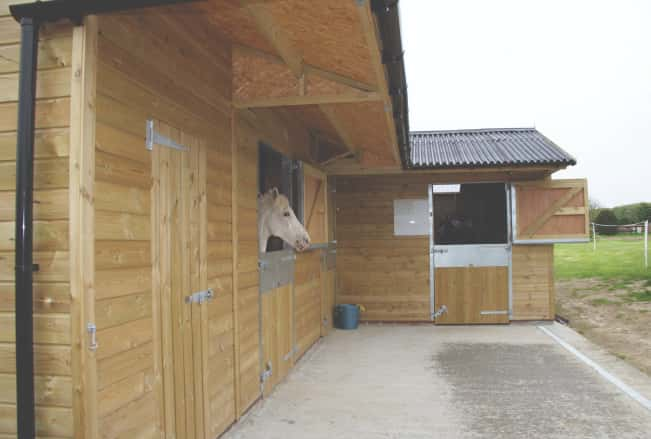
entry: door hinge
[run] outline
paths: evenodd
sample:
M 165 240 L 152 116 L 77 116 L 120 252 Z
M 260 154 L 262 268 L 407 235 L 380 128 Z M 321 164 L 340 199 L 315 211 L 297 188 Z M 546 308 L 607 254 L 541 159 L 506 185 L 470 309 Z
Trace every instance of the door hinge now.
M 172 139 L 161 134 L 156 132 L 153 120 L 150 119 L 146 121 L 146 149 L 152 151 L 154 144 L 156 144 L 164 146 L 181 151 L 187 151 L 188 147 L 185 146 L 178 143 Z
M 272 363 L 268 361 L 265 370 L 261 373 L 260 377 L 260 381 L 263 385 L 273 374 L 273 372 Z
M 89 322 L 87 325 L 87 331 L 89 335 L 90 339 L 89 341 L 88 350 L 93 351 L 93 352 L 97 350 L 98 346 L 96 334 L 97 334 L 97 328 L 95 324 Z
M 197 303 L 201 304 L 208 301 L 214 297 L 214 292 L 210 287 L 209 289 L 197 292 L 185 297 L 185 303 L 188 304 Z
M 448 310 L 446 305 L 442 305 L 437 311 L 432 314 L 432 319 L 434 319 L 434 320 L 444 314 L 447 313 Z

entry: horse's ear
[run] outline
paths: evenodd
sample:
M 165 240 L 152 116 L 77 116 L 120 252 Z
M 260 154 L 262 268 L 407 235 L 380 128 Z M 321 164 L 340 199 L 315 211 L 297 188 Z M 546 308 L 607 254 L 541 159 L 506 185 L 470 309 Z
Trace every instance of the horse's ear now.
M 278 189 L 275 187 L 270 190 L 271 195 L 274 200 L 278 197 L 279 193 Z

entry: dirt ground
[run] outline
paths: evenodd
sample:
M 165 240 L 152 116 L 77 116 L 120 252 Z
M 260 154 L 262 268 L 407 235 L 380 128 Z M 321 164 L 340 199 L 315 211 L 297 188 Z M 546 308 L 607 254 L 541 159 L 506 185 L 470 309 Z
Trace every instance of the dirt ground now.
M 629 362 L 651 377 L 651 301 L 645 299 L 649 289 L 648 282 L 643 281 L 631 282 L 609 281 L 597 279 L 574 279 L 572 280 L 560 280 L 556 282 L 557 306 L 557 314 L 569 320 L 569 325 L 590 340 L 608 350 L 618 357 Z

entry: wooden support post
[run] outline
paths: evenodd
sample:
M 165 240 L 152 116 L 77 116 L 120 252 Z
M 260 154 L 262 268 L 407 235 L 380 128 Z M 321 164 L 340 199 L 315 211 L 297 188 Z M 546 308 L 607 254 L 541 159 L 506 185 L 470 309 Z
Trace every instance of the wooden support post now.
M 98 22 L 96 17 L 90 16 L 85 18 L 82 26 L 75 27 L 73 31 L 70 129 L 69 182 L 69 243 L 72 349 L 71 353 L 73 388 L 73 421 L 75 436 L 89 439 L 98 438 L 97 377 L 97 361 L 95 353 L 89 343 L 88 323 L 95 323 L 95 291 L 94 287 L 95 267 L 95 226 L 94 209 L 96 94 Z

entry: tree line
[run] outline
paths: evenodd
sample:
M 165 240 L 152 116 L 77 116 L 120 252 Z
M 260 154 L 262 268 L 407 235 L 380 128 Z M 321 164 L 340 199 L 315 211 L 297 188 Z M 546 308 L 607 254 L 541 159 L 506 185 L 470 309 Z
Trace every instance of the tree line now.
M 651 203 L 645 202 L 618 206 L 611 208 L 606 208 L 599 206 L 597 202 L 590 200 L 590 221 L 600 224 L 610 224 L 621 225 L 639 223 L 648 220 L 651 222 Z M 615 233 L 615 228 L 612 232 Z

